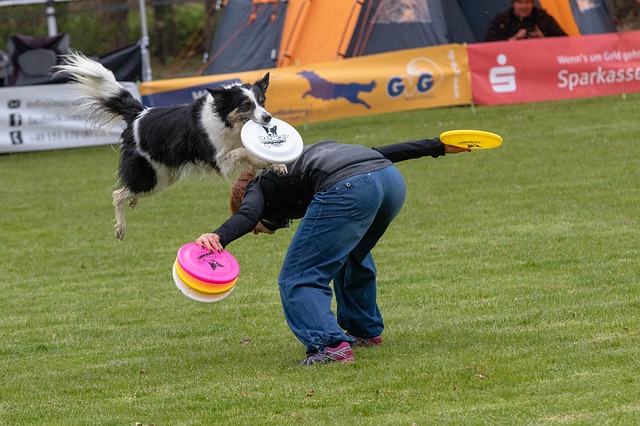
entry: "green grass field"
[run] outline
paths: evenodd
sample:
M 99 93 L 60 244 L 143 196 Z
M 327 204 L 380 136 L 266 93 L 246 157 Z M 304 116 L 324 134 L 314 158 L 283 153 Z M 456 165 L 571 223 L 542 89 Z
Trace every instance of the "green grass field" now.
M 409 191 L 403 211 L 374 252 L 379 271 L 379 303 L 386 322 L 383 347 L 356 350 L 356 363 L 308 368 L 294 367 L 305 351 L 285 324 L 277 289 L 277 274 L 292 232 L 286 229 L 273 236 L 247 236 L 228 246 L 243 268 L 233 295 L 216 304 L 195 303 L 180 294 L 171 280 L 171 266 L 179 247 L 220 224 L 228 215 L 228 186 L 217 178 L 203 178 L 181 183 L 127 211 L 128 227 L 124 242 L 114 239 L 110 193 L 114 187 L 118 153 L 113 146 L 0 156 L 0 425 L 281 425 L 339 424 L 344 425 L 634 425 L 640 423 L 640 190 L 640 95 L 497 107 L 433 109 L 309 125 L 299 128 L 307 143 L 329 139 L 372 146 L 409 139 L 436 136 L 448 129 L 471 128 L 495 131 L 506 140 L 496 149 L 400 163 Z

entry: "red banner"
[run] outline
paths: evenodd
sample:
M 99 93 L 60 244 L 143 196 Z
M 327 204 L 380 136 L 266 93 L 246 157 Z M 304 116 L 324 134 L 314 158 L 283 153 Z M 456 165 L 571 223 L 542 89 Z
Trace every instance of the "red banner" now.
M 467 46 L 471 73 L 472 90 L 475 103 L 485 105 L 507 104 L 609 95 L 636 92 L 640 92 L 640 31 L 587 36 L 554 38 L 539 40 L 529 40 L 471 44 Z

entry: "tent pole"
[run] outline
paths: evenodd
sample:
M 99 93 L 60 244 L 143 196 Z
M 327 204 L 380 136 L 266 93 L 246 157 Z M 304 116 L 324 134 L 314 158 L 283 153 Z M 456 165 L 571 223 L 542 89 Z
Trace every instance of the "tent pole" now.
M 141 43 L 140 50 L 141 48 L 142 66 L 142 81 L 144 82 L 152 80 L 152 75 L 150 63 L 149 50 L 148 51 L 149 43 L 149 39 L 147 25 L 145 0 L 139 0 L 140 15 L 141 29 Z

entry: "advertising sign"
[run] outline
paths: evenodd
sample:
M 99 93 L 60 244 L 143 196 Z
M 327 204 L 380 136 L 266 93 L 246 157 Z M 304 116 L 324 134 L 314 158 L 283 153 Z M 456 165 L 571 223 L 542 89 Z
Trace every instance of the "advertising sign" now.
M 0 147 L 0 153 L 7 153 L 69 148 L 117 143 L 122 129 L 119 125 L 106 135 L 91 126 L 87 121 L 89 111 L 78 111 L 79 102 L 78 95 L 66 84 L 48 84 L 44 85 L 9 87 L 0 89 Z M 121 83 L 137 97 L 139 98 L 136 83 Z
M 524 40 L 513 42 L 480 43 L 468 46 L 469 59 L 474 100 L 476 104 L 491 105 L 507 104 L 609 95 L 636 92 L 640 92 L 640 31 L 633 32 L 604 34 L 589 36 L 552 38 L 541 40 Z

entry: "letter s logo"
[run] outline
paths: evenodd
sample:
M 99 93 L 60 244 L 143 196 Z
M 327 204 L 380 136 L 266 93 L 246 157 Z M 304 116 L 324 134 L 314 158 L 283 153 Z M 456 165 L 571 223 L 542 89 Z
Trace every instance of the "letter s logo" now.
M 492 67 L 489 72 L 489 80 L 494 92 L 499 93 L 511 93 L 517 91 L 516 76 L 516 68 L 513 66 L 506 66 L 507 58 L 505 54 L 500 54 L 497 59 L 497 61 L 500 66 Z

